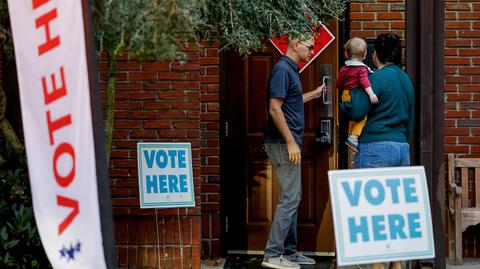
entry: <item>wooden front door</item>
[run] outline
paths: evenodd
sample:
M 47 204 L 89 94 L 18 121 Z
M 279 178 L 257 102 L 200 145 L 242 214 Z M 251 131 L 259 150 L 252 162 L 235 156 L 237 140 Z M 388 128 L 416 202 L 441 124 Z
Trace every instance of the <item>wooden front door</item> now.
M 225 136 L 223 144 L 224 160 L 222 187 L 223 198 L 222 203 L 225 221 L 223 246 L 230 253 L 241 253 L 264 250 L 280 191 L 277 185 L 273 168 L 262 148 L 264 131 L 267 123 L 266 94 L 269 75 L 273 65 L 280 59 L 280 55 L 270 44 L 265 52 L 255 52 L 247 56 L 240 56 L 232 52 L 225 54 L 226 81 L 224 91 L 226 96 L 223 108 L 225 123 Z M 337 139 L 336 102 L 334 84 L 338 67 L 338 46 L 336 40 L 301 73 L 301 79 L 304 92 L 311 91 L 321 84 L 324 76 L 329 76 L 327 80 L 330 90 L 326 100 L 316 99 L 305 105 L 305 127 L 304 144 L 302 148 L 302 201 L 299 208 L 298 221 L 298 247 L 300 251 L 315 252 L 320 255 L 332 255 L 334 251 L 334 235 L 329 198 L 327 171 L 337 167 Z M 333 129 L 331 146 L 319 145 L 316 133 L 321 122 L 329 119 L 333 120 L 331 125 Z M 337 23 L 332 23 L 329 28 L 336 37 Z

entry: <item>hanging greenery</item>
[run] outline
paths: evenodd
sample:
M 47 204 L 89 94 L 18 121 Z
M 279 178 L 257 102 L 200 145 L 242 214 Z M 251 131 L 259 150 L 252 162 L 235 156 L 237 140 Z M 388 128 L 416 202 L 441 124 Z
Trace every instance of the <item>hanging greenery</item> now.
M 205 21 L 205 29 L 211 29 L 205 33 L 211 37 L 219 39 L 224 49 L 233 49 L 237 50 L 241 53 L 248 53 L 250 50 L 262 48 L 266 38 L 272 37 L 273 35 L 280 36 L 287 33 L 296 36 L 310 32 L 321 23 L 326 24 L 333 19 L 341 19 L 343 13 L 345 9 L 345 1 L 333 0 L 204 0 L 202 15 Z
M 138 60 L 153 60 L 172 59 L 178 56 L 182 46 L 196 46 L 196 37 L 213 40 L 220 40 L 223 49 L 234 49 L 243 54 L 255 49 L 262 48 L 265 39 L 270 37 L 274 34 L 278 36 L 288 33 L 295 35 L 311 32 L 313 28 L 321 23 L 327 24 L 331 19 L 340 19 L 345 8 L 345 1 L 332 0 L 176 0 L 95 0 L 94 5 L 94 14 L 93 18 L 96 32 L 97 48 L 108 53 L 108 63 L 105 125 L 107 156 L 108 161 L 111 148 L 114 119 L 116 70 L 116 64 L 119 54 L 124 52 Z
M 115 95 L 115 88 L 118 56 L 123 53 L 139 61 L 148 60 L 174 59 L 179 53 L 178 47 L 196 44 L 196 31 L 203 23 L 198 12 L 201 2 L 188 0 L 95 0 L 94 6 L 93 20 L 96 34 L 97 48 L 101 51 L 107 52 L 108 62 L 105 116 L 105 141 L 107 152 L 107 161 L 112 145 L 112 137 L 114 121 Z

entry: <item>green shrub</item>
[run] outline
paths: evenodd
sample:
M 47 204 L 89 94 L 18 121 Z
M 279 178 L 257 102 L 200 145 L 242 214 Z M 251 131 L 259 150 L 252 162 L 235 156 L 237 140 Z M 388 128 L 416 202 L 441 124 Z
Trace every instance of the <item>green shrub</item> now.
M 26 159 L 24 155 L 18 156 L 7 146 L 3 146 L 0 152 L 0 268 L 5 269 L 16 268 L 51 268 L 43 248 L 40 241 L 33 214 L 32 202 L 27 169 Z

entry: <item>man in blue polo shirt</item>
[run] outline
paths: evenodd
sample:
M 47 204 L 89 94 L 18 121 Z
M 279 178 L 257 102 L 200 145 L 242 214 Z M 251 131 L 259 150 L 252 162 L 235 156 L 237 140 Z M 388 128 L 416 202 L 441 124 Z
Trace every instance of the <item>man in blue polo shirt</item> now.
M 304 36 L 297 39 L 289 39 L 288 51 L 273 68 L 270 75 L 267 98 L 268 124 L 264 139 L 266 152 L 273 165 L 281 191 L 280 199 L 276 209 L 275 216 L 270 231 L 269 237 L 264 254 L 263 267 L 272 268 L 298 269 L 300 264 L 315 264 L 315 260 L 304 256 L 297 252 L 297 211 L 301 198 L 301 154 L 300 150 L 304 129 L 304 103 L 319 97 L 326 91 L 326 87 L 322 85 L 310 92 L 303 94 L 298 65 L 301 61 L 308 61 L 313 53 L 314 41 L 310 36 Z

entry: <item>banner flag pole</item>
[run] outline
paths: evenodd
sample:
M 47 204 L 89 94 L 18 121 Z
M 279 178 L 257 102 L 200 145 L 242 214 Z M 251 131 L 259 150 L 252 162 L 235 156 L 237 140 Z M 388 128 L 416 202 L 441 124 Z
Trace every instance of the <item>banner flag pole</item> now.
M 99 198 L 99 202 L 102 234 L 106 265 L 108 269 L 116 268 L 116 262 L 117 256 L 115 248 L 115 240 L 110 188 L 109 180 L 108 167 L 106 156 L 104 125 L 103 116 L 104 114 L 101 108 L 101 99 L 99 83 L 98 84 L 97 51 L 95 45 L 93 24 L 92 21 L 92 14 L 93 0 L 82 0 L 82 7 L 84 22 L 87 57 L 87 65 L 89 78 L 92 120 L 94 140 L 96 160 L 97 182 Z

